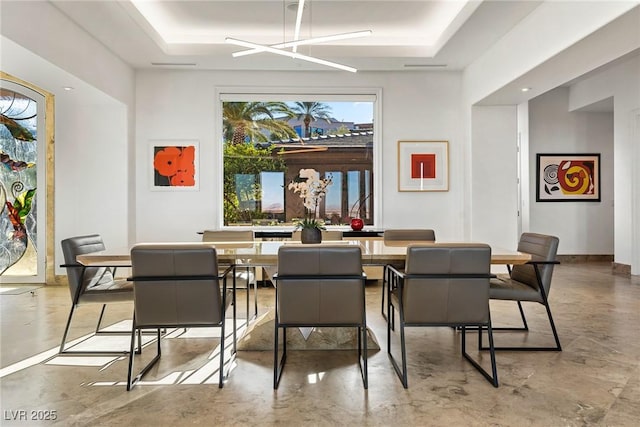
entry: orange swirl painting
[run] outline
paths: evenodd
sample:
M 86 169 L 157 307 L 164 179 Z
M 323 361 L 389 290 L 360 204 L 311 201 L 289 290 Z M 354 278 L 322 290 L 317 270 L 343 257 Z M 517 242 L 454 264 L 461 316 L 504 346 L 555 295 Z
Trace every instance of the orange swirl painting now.
M 600 154 L 537 154 L 537 188 L 536 201 L 540 202 L 551 201 L 600 201 Z

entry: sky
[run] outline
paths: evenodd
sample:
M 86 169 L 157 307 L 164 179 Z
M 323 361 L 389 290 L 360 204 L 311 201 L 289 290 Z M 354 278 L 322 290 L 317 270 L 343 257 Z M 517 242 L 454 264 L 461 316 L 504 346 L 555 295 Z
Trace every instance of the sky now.
M 330 105 L 332 110 L 332 116 L 336 119 L 340 121 L 359 123 L 373 123 L 373 102 L 327 102 L 326 104 Z
M 331 116 L 341 122 L 368 123 L 373 123 L 373 102 L 322 102 L 330 107 L 332 112 Z M 288 106 L 292 104 L 291 102 L 287 102 Z

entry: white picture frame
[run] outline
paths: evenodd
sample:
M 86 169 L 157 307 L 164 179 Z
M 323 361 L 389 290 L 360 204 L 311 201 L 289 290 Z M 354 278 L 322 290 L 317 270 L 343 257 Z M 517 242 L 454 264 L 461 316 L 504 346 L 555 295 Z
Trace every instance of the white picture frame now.
M 196 140 L 188 140 L 153 140 L 149 141 L 149 171 L 150 187 L 152 191 L 199 191 L 199 142 Z
M 398 142 L 398 191 L 403 192 L 418 192 L 441 191 L 448 191 L 449 187 L 448 152 L 448 141 L 442 141 L 402 140 Z

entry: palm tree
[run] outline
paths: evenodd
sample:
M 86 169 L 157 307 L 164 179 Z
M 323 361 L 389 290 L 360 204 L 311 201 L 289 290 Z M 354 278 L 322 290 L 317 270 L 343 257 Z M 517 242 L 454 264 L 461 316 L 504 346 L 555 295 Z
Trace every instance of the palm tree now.
M 303 120 L 305 127 L 304 137 L 311 137 L 310 127 L 310 123 L 321 119 L 326 120 L 329 124 L 331 121 L 331 107 L 325 103 L 317 102 L 295 102 L 293 107 L 291 109 L 299 119 Z
M 263 131 L 266 131 L 281 138 L 285 138 L 296 136 L 295 132 L 282 117 L 286 119 L 296 116 L 284 102 L 225 102 L 223 105 L 223 129 L 225 141 L 235 144 L 244 143 L 247 135 L 254 142 L 266 142 L 269 140 Z M 279 115 L 279 119 L 274 117 Z
M 260 216 L 261 212 L 257 203 L 261 197 L 258 175 L 263 171 L 284 171 L 286 167 L 281 156 L 273 156 L 274 146 L 261 147 L 256 143 L 267 142 L 269 137 L 278 139 L 297 137 L 296 133 L 286 121 L 295 115 L 284 102 L 224 102 L 223 108 L 224 158 L 223 162 L 224 180 L 224 225 L 240 220 L 249 221 Z M 249 183 L 238 181 L 240 175 L 252 175 L 257 178 Z M 255 209 L 250 210 L 241 208 L 242 203 L 256 201 Z M 245 137 L 250 137 L 252 144 L 245 144 Z

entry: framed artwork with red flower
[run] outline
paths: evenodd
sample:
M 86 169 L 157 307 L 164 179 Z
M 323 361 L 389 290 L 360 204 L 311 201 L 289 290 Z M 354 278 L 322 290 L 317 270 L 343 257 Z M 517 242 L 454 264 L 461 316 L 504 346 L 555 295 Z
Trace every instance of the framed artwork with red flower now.
M 160 141 L 156 140 L 151 142 L 150 147 L 151 151 L 152 171 L 152 190 L 163 191 L 173 191 L 198 190 L 199 181 L 198 170 L 198 141 Z
M 407 141 L 398 141 L 398 191 L 414 192 L 429 191 L 448 191 L 448 141 Z

